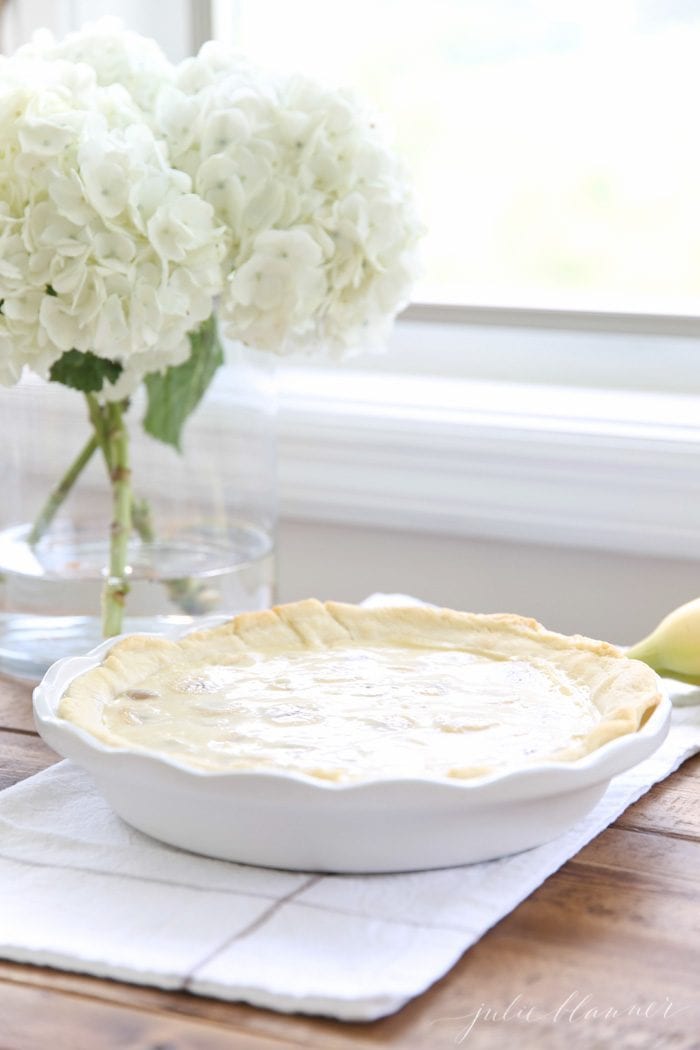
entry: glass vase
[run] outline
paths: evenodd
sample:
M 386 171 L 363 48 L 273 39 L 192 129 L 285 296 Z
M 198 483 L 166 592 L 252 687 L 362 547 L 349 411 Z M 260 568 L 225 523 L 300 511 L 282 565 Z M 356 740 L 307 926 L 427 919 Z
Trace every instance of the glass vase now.
M 146 401 L 141 391 L 132 397 L 127 418 L 130 437 L 134 526 L 129 543 L 124 631 L 158 632 L 173 627 L 195 627 L 238 612 L 269 607 L 274 594 L 275 460 L 275 397 L 271 356 L 224 343 L 225 360 L 200 403 L 185 424 L 181 452 L 151 437 L 141 427 Z M 0 673 L 31 680 L 38 679 L 57 658 L 87 651 L 101 641 L 101 592 L 108 565 L 111 496 L 106 470 L 99 450 L 90 457 L 49 523 L 41 524 L 48 496 L 90 437 L 86 405 L 82 394 L 28 375 L 16 387 L 0 390 L 2 500 L 0 504 Z

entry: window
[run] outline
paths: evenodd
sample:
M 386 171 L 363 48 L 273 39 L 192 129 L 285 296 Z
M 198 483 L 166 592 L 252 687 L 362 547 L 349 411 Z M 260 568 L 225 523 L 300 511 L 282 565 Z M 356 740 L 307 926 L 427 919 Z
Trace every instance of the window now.
M 430 4 L 392 0 L 355 0 L 350 5 L 314 0 L 213 0 L 213 31 L 264 65 L 299 70 L 324 81 L 354 86 L 393 121 L 398 143 L 415 178 L 428 235 L 425 244 L 425 279 L 417 291 L 418 301 L 652 313 L 696 314 L 700 247 L 700 141 L 694 133 L 694 101 L 700 94 L 700 8 L 678 0 L 442 0 Z

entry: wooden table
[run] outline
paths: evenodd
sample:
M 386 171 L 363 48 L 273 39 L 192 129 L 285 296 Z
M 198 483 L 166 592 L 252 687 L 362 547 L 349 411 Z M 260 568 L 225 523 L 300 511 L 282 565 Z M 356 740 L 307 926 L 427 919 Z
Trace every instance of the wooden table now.
M 573 1048 L 628 1050 L 700 1049 L 700 759 L 698 755 L 636 804 L 473 947 L 444 979 L 392 1017 L 369 1024 L 346 1024 L 297 1015 L 288 1016 L 236 1004 L 0 961 L 0 1050 L 278 1050 L 301 1047 L 335 1050 L 384 1047 L 429 1048 L 472 1046 L 479 1050 Z M 29 688 L 0 679 L 0 789 L 57 762 L 57 756 L 42 743 L 33 729 Z

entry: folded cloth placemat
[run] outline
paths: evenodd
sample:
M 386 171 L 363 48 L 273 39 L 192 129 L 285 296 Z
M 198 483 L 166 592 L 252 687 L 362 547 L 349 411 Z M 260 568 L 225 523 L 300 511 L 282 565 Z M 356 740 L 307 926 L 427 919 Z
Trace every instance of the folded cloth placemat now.
M 126 826 L 98 795 L 89 776 L 67 761 L 0 793 L 0 957 L 253 1004 L 278 1010 L 323 1014 L 346 1020 L 370 1020 L 394 1012 L 441 977 L 472 944 L 658 781 L 666 777 L 700 747 L 700 706 L 676 707 L 668 739 L 651 758 L 613 780 L 606 794 L 586 818 L 553 842 L 504 859 L 464 867 L 401 875 L 331 876 L 276 871 L 208 859 L 164 845 Z M 678 686 L 678 695 L 688 695 L 688 687 Z

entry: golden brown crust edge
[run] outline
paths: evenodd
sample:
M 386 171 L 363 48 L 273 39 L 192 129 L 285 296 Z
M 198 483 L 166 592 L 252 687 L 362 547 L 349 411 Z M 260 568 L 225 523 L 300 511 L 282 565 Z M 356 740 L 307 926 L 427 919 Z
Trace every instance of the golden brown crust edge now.
M 220 626 L 188 634 L 177 642 L 143 636 L 131 636 L 116 643 L 99 666 L 74 679 L 60 700 L 59 715 L 91 732 L 97 739 L 112 746 L 124 746 L 101 723 L 103 700 L 133 686 L 177 658 L 204 649 L 213 656 L 237 651 L 317 648 L 347 644 L 397 644 L 477 651 L 498 658 L 548 659 L 556 652 L 556 662 L 577 682 L 585 682 L 603 717 L 601 723 L 575 746 L 551 756 L 552 761 L 571 761 L 590 753 L 607 741 L 637 731 L 662 700 L 659 677 L 643 663 L 627 659 L 619 649 L 607 643 L 578 635 L 566 636 L 550 631 L 534 620 L 514 614 L 479 614 L 417 606 L 366 608 L 352 604 L 308 599 L 262 611 L 240 614 Z M 481 767 L 452 770 L 449 775 L 462 780 L 493 771 Z

